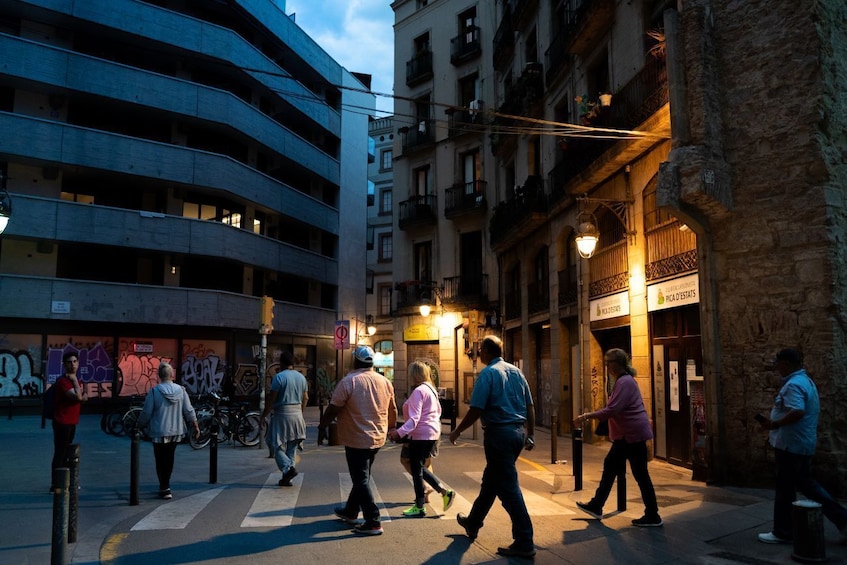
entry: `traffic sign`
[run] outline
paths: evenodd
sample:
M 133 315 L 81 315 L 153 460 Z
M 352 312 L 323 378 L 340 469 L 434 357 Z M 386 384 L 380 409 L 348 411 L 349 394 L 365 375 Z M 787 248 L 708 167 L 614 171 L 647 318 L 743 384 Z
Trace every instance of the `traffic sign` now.
M 335 322 L 334 343 L 335 350 L 350 349 L 350 343 L 349 339 L 350 331 L 349 327 L 350 323 L 349 320 L 339 320 Z

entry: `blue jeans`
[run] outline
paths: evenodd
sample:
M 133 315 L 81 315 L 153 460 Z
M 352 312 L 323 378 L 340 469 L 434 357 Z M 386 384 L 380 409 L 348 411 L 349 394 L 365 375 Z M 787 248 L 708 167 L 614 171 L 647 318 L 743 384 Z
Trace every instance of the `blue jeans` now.
M 840 531 L 847 525 L 847 511 L 811 476 L 811 456 L 794 454 L 780 449 L 775 449 L 776 473 L 776 484 L 774 508 L 774 521 L 773 534 L 784 539 L 793 539 L 792 516 L 792 504 L 796 499 L 796 491 L 798 490 L 809 499 L 821 504 L 823 515 L 835 524 Z
M 361 449 L 345 447 L 345 452 L 348 468 L 352 482 L 352 487 L 344 511 L 347 516 L 356 517 L 361 512 L 366 522 L 379 522 L 380 516 L 380 511 L 374 500 L 373 493 L 370 486 L 371 469 L 376 455 L 380 449 Z
M 286 442 L 284 451 L 281 446 L 275 450 L 274 455 L 275 461 L 279 469 L 283 474 L 289 470 L 289 469 L 294 467 L 296 452 L 299 440 L 295 440 Z
M 605 504 L 615 480 L 618 475 L 625 472 L 626 461 L 629 461 L 633 477 L 638 485 L 645 508 L 645 516 L 658 516 L 658 506 L 654 488 L 648 472 L 648 452 L 645 441 L 629 443 L 624 440 L 615 440 L 612 445 L 604 460 L 603 469 L 600 482 L 593 498 L 590 503 L 600 508 Z
M 468 517 L 468 524 L 474 527 L 481 528 L 486 517 L 496 498 L 499 498 L 512 523 L 512 534 L 515 546 L 520 549 L 530 549 L 534 547 L 533 536 L 533 528 L 520 487 L 515 463 L 523 448 L 526 434 L 524 425 L 489 425 L 484 428 L 484 449 L 486 462 L 479 494 L 474 502 Z

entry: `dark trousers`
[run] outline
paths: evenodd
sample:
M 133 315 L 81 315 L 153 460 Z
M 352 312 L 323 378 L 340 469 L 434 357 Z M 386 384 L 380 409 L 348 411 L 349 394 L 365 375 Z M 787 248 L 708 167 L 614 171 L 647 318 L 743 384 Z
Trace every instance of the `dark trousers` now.
M 413 486 L 415 494 L 415 505 L 419 507 L 423 507 L 425 500 L 425 492 L 424 481 L 431 485 L 436 491 L 441 492 L 442 487 L 438 478 L 426 468 L 425 461 L 431 457 L 432 450 L 436 440 L 411 440 L 409 443 L 410 467 L 410 471 L 413 481 Z
M 164 491 L 170 489 L 170 480 L 174 466 L 175 452 L 178 442 L 171 442 L 169 443 L 153 443 L 153 447 L 157 476 L 159 483 L 159 490 Z
M 52 425 L 53 430 L 54 452 L 51 465 L 51 484 L 52 482 L 52 471 L 58 468 L 68 467 L 68 459 L 70 452 L 70 446 L 73 442 L 75 435 L 76 425 L 70 424 L 61 424 L 53 420 Z
M 847 526 L 847 511 L 816 481 L 812 478 L 811 469 L 811 456 L 794 454 L 777 448 L 775 452 L 776 472 L 776 484 L 774 508 L 774 523 L 773 534 L 784 539 L 792 539 L 793 535 L 792 520 L 792 504 L 796 499 L 796 494 L 798 490 L 807 498 L 821 504 L 824 516 L 835 524 L 840 530 Z
M 592 505 L 602 508 L 608 498 L 615 480 L 617 476 L 625 471 L 627 459 L 629 461 L 632 474 L 638 484 L 645 507 L 645 514 L 649 516 L 658 516 L 658 506 L 654 488 L 648 472 L 648 451 L 645 441 L 629 443 L 624 440 L 615 440 L 612 445 L 604 461 L 600 483 L 591 502 Z
M 512 534 L 516 547 L 523 549 L 533 549 L 533 528 L 518 481 L 518 476 L 515 463 L 524 445 L 526 434 L 524 425 L 505 425 L 497 426 L 489 425 L 484 428 L 484 448 L 486 463 L 479 493 L 468 516 L 469 525 L 481 528 L 486 517 L 496 498 L 499 498 L 512 523 Z
M 343 513 L 349 516 L 358 516 L 360 510 L 366 522 L 379 522 L 380 516 L 379 509 L 374 500 L 373 493 L 370 486 L 371 469 L 376 455 L 380 449 L 360 449 L 345 447 L 345 453 L 349 472 L 351 477 L 352 487 Z

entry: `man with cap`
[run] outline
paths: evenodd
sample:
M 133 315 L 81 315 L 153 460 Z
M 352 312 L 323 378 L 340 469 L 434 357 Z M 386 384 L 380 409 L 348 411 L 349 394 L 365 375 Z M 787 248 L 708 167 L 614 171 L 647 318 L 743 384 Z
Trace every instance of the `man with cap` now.
M 386 441 L 388 430 L 395 428 L 397 413 L 393 385 L 387 378 L 373 370 L 374 351 L 370 347 L 362 345 L 355 349 L 353 355 L 353 369 L 336 386 L 318 427 L 318 444 L 326 437 L 326 427 L 337 417 L 339 443 L 344 444 L 347 463 L 352 482 L 351 490 L 345 505 L 335 509 L 335 515 L 347 523 L 356 524 L 353 533 L 368 535 L 381 535 L 383 531 L 380 521 L 380 513 L 370 486 L 371 469 L 376 455 Z M 357 523 L 360 510 L 364 518 L 364 523 Z
M 821 504 L 823 514 L 839 528 L 841 544 L 847 543 L 847 512 L 811 475 L 811 459 L 816 449 L 816 433 L 820 406 L 818 392 L 815 384 L 804 370 L 802 353 L 794 349 L 783 349 L 776 355 L 775 366 L 782 379 L 781 387 L 770 413 L 770 417 L 756 416 L 763 428 L 769 430 L 769 442 L 775 451 L 776 479 L 773 531 L 759 534 L 758 539 L 764 543 L 792 543 L 792 507 L 798 489 L 808 498 Z

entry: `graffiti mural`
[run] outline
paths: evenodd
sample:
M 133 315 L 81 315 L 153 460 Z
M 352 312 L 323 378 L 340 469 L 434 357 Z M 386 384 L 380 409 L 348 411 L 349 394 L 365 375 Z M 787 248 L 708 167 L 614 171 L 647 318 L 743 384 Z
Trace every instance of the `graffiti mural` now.
M 115 368 L 112 358 L 111 349 L 111 340 L 104 338 L 58 338 L 54 336 L 48 336 L 47 359 L 45 370 L 47 383 L 54 383 L 64 372 L 62 361 L 63 354 L 70 352 L 77 354 L 79 360 L 78 377 L 80 382 L 90 399 L 99 398 L 111 398 L 115 376 Z
M 248 364 L 239 364 L 235 373 L 233 381 L 234 393 L 237 396 L 259 395 L 259 368 L 257 364 Z
M 42 378 L 33 374 L 33 364 L 31 356 L 25 351 L 0 350 L 0 397 L 38 397 L 43 389 Z
M 181 372 L 180 381 L 190 394 L 204 394 L 213 391 L 221 391 L 225 374 L 225 365 L 217 355 L 211 354 L 201 358 L 190 355 L 185 358 L 181 366 Z
M 116 396 L 144 395 L 158 383 L 158 367 L 162 361 L 170 363 L 172 359 L 165 357 L 159 357 L 149 354 L 141 354 L 122 352 L 118 362 L 120 373 L 120 384 Z

